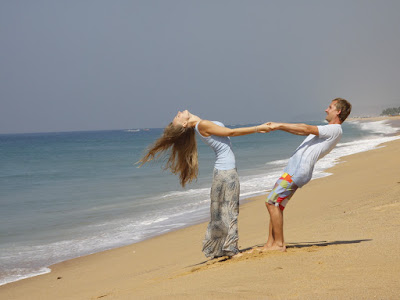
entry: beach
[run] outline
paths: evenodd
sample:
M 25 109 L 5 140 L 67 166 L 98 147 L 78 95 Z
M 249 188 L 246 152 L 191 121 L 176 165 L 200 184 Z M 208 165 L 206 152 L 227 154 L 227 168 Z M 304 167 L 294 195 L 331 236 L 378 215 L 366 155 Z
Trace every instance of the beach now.
M 400 86 L 396 79 L 400 77 L 399 1 L 331 1 L 321 4 L 315 1 L 88 1 L 0 1 L 2 54 L 0 138 L 0 300 L 22 300 L 241 299 L 400 299 L 400 171 Z M 286 210 L 275 219 L 267 198 L 275 198 Z M 276 194 L 281 189 L 295 188 L 295 195 Z M 273 222 L 275 243 L 266 245 Z
M 400 292 L 400 256 L 399 252 L 400 204 L 400 140 L 394 140 L 373 150 L 342 157 L 340 163 L 326 171 L 334 175 L 314 180 L 296 192 L 284 213 L 285 217 L 284 229 L 288 252 L 246 253 L 236 259 L 223 258 L 207 260 L 201 251 L 201 247 L 207 223 L 198 224 L 164 234 L 138 243 L 69 260 L 50 266 L 50 273 L 0 286 L 0 299 L 344 299 L 397 299 Z M 249 201 L 240 207 L 239 224 L 239 246 L 242 251 L 261 245 L 266 242 L 269 221 L 263 195 L 248 199 Z

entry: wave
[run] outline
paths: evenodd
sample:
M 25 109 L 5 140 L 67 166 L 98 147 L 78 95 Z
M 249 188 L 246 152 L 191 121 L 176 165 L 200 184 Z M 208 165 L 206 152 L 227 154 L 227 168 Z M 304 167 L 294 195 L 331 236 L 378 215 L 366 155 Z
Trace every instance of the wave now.
M 339 143 L 330 153 L 323 158 L 318 161 L 315 167 L 313 175 L 313 179 L 320 178 L 331 174 L 325 171 L 330 168 L 339 163 L 340 159 L 347 156 L 376 149 L 384 146 L 381 144 L 395 140 L 400 139 L 400 136 L 383 136 L 379 137 L 371 136 L 360 140 L 343 143 Z
M 49 266 L 69 259 L 102 251 L 138 242 L 148 238 L 152 237 L 205 220 L 208 215 L 208 194 L 203 200 L 192 202 L 185 197 L 186 203 L 178 207 L 162 208 L 149 212 L 137 217 L 136 219 L 128 218 L 93 224 L 81 228 L 81 234 L 77 238 L 42 244 L 33 245 L 28 243 L 17 245 L 5 244 L 0 247 L 0 263 L 4 268 L 0 274 L 0 285 L 50 272 Z
M 3 274 L 1 274 L 2 279 L 0 279 L 0 286 L 8 283 L 18 281 L 24 279 L 41 275 L 46 274 L 51 272 L 51 269 L 47 268 L 40 268 L 36 269 L 28 268 L 12 268 L 8 270 Z
M 129 130 L 125 130 L 125 132 L 140 132 L 140 129 L 127 129 Z
M 203 193 L 209 193 L 209 188 L 203 188 L 199 189 L 191 189 L 183 191 L 175 191 L 169 192 L 162 196 L 161 197 L 163 198 L 178 197 L 189 196 L 187 195 L 194 196 L 198 195 L 201 196 L 205 194 Z
M 361 130 L 366 131 L 377 134 L 389 135 L 396 134 L 399 130 L 400 132 L 400 128 L 392 127 L 389 122 L 388 120 L 381 120 L 379 121 L 366 122 L 360 121 L 350 121 L 349 123 L 357 125 Z
M 287 159 L 279 160 L 268 162 L 267 161 L 266 165 L 279 166 L 286 166 L 289 160 L 289 158 Z

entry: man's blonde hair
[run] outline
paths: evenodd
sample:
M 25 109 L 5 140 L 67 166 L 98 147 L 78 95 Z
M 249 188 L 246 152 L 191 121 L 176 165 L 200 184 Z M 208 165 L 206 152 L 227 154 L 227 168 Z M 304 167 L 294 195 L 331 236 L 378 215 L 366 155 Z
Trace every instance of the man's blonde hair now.
M 331 101 L 335 101 L 336 109 L 341 112 L 340 113 L 339 116 L 338 116 L 341 122 L 343 123 L 350 114 L 351 112 L 352 106 L 346 99 L 342 98 L 336 98 Z

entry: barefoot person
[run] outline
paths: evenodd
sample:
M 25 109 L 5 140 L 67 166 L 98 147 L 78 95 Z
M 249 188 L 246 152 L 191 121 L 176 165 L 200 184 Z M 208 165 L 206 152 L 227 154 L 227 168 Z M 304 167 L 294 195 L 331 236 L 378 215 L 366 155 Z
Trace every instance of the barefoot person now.
M 351 112 L 351 105 L 347 100 L 340 98 L 335 98 L 325 111 L 327 115 L 326 120 L 329 125 L 315 126 L 305 124 L 269 123 L 271 130 L 282 130 L 297 135 L 309 135 L 296 150 L 290 158 L 282 176 L 278 180 L 266 200 L 266 205 L 270 216 L 269 233 L 267 242 L 261 250 L 278 250 L 285 251 L 286 247 L 284 242 L 283 227 L 283 211 L 286 205 L 297 189 L 303 186 L 311 180 L 313 170 L 316 162 L 330 152 L 336 145 L 339 141 L 342 135 L 342 130 L 341 125 Z
M 234 256 L 239 253 L 238 244 L 238 228 L 237 223 L 240 187 L 233 150 L 229 137 L 245 135 L 260 132 L 269 132 L 269 127 L 265 124 L 256 126 L 230 129 L 225 127 L 221 122 L 204 120 L 186 110 L 177 114 L 174 119 L 164 130 L 162 135 L 148 150 L 147 154 L 139 161 L 141 165 L 165 153 L 171 148 L 165 168 L 178 175 L 182 186 L 196 178 L 198 173 L 198 161 L 195 131 L 199 134 L 202 140 L 213 149 L 216 155 L 213 176 L 213 181 L 210 194 L 211 200 L 211 220 L 208 226 L 202 250 L 207 257 L 212 258 L 223 256 Z

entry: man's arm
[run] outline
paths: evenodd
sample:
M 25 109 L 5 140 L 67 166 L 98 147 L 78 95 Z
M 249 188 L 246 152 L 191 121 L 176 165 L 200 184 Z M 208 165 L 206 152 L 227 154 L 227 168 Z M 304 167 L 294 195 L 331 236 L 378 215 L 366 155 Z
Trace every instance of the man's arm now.
M 312 134 L 318 136 L 319 134 L 318 127 L 316 126 L 306 124 L 292 123 L 281 123 L 269 122 L 268 124 L 273 132 L 275 130 L 280 130 L 285 131 L 292 134 L 305 136 L 306 135 Z

